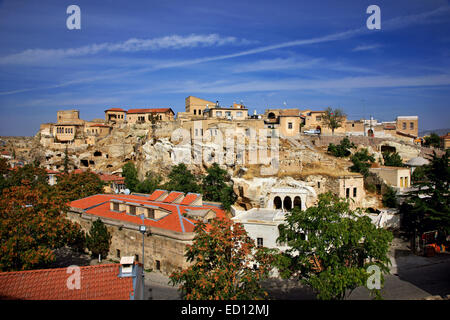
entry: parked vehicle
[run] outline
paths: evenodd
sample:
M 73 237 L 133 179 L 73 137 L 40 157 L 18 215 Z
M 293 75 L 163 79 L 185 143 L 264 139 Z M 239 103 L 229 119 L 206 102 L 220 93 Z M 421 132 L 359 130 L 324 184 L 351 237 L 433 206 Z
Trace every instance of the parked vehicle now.
M 303 132 L 306 135 L 317 135 L 321 133 L 321 131 L 317 129 L 310 129 Z

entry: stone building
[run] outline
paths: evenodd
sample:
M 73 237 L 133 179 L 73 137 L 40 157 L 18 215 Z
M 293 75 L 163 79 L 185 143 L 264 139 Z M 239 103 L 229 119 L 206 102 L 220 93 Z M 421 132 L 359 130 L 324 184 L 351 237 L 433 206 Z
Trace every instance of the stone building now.
M 303 121 L 301 117 L 301 111 L 298 109 L 267 109 L 264 114 L 264 120 L 266 128 L 271 129 L 278 129 L 281 136 L 285 137 L 292 136 L 296 136 L 300 134 L 303 125 Z
M 441 141 L 441 148 L 443 148 L 445 150 L 450 148 L 450 133 L 448 132 L 447 134 L 440 137 Z
M 216 105 L 214 102 L 199 98 L 192 96 L 188 96 L 185 100 L 185 113 L 181 115 L 179 112 L 179 116 L 184 117 L 182 116 L 193 117 L 191 116 L 198 117 L 202 117 L 205 109 L 212 107 Z
M 188 263 L 184 256 L 186 245 L 191 244 L 194 237 L 194 228 L 196 221 L 201 220 L 208 222 L 212 219 L 225 218 L 225 212 L 216 205 L 204 203 L 200 194 L 173 192 L 168 192 L 164 190 L 156 190 L 152 195 L 137 194 L 125 195 L 113 195 L 99 194 L 71 202 L 67 218 L 80 224 L 85 231 L 89 231 L 93 221 L 100 218 L 106 225 L 112 237 L 108 259 L 119 260 L 123 256 L 135 256 L 137 261 L 142 261 L 142 236 L 139 227 L 145 225 L 147 229 L 144 237 L 145 255 L 145 269 L 152 269 L 167 275 L 181 268 L 187 267 Z
M 236 212 L 234 217 L 231 219 L 236 223 L 241 223 L 249 236 L 253 239 L 258 247 L 263 247 L 282 250 L 286 250 L 288 246 L 278 243 L 277 240 L 279 233 L 278 225 L 285 223 L 285 213 L 281 210 L 253 208 L 247 211 Z
M 174 121 L 174 111 L 170 108 L 148 108 L 146 109 L 131 109 L 126 112 L 126 118 L 128 124 L 143 123 L 147 123 L 151 124 L 153 118 L 157 121 Z
M 396 130 L 404 134 L 408 134 L 412 136 L 417 137 L 418 135 L 418 116 L 398 116 L 396 119 Z
M 108 123 L 118 123 L 116 124 L 122 123 L 126 121 L 126 110 L 125 110 L 121 108 L 110 108 L 106 110 L 105 111 L 105 121 Z
M 343 175 L 336 178 L 331 179 L 327 179 L 325 188 L 341 198 L 344 198 L 350 200 L 350 208 L 353 209 L 363 206 L 363 201 L 365 197 L 364 181 L 364 177 L 359 174 L 349 174 L 347 175 Z
M 234 103 L 232 107 L 226 108 L 228 107 L 221 107 L 217 101 L 215 105 L 206 107 L 203 111 L 203 117 L 212 118 L 232 120 L 244 120 L 248 118 L 248 110 L 244 105 Z
M 332 135 L 332 130 L 324 124 L 324 119 L 325 111 L 316 111 L 308 109 L 301 112 L 301 116 L 303 120 L 304 126 L 303 125 L 304 130 L 319 129 L 321 132 L 321 134 Z M 345 134 L 345 122 L 347 121 L 346 117 L 343 118 L 341 127 L 335 129 L 333 134 Z
M 406 189 L 411 187 L 411 172 L 410 168 L 404 167 L 396 167 L 384 166 L 373 164 L 369 171 L 376 174 L 383 179 L 385 183 L 395 188 L 400 191 L 404 191 Z

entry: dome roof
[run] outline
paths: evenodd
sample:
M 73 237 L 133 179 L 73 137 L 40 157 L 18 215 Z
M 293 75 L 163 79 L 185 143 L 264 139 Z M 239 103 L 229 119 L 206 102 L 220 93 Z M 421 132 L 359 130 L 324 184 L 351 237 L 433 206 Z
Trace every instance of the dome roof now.
M 410 166 L 421 166 L 429 164 L 429 161 L 426 159 L 422 157 L 416 157 L 411 159 L 406 163 L 406 164 Z

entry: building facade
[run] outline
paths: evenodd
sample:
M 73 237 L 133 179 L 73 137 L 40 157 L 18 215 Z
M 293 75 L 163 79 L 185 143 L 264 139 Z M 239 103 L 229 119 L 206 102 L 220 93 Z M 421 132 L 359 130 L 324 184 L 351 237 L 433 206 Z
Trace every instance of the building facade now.
M 67 218 L 78 223 L 88 232 L 94 220 L 100 219 L 104 222 L 112 236 L 112 240 L 108 257 L 109 259 L 118 260 L 123 256 L 135 256 L 137 261 L 142 261 L 142 234 L 139 230 L 140 226 L 145 225 L 147 230 L 144 236 L 145 269 L 152 269 L 167 275 L 189 265 L 184 256 L 186 245 L 191 244 L 194 237 L 194 228 L 197 220 L 208 222 L 212 219 L 226 219 L 225 212 L 215 205 L 204 203 L 200 194 L 173 192 L 168 192 L 164 190 L 156 190 L 152 195 L 133 194 L 129 195 L 96 195 L 71 202 Z

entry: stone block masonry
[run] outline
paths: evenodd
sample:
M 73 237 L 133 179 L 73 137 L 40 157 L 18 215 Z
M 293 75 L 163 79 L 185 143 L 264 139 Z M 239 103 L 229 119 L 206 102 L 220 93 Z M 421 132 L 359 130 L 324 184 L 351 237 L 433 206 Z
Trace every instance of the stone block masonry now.
M 184 256 L 186 245 L 191 244 L 195 233 L 178 234 L 165 230 L 150 229 L 150 233 L 145 235 L 145 260 L 144 258 L 145 269 L 151 269 L 154 271 L 158 271 L 167 276 L 173 272 L 185 268 L 189 265 Z M 120 257 L 125 256 L 135 256 L 142 263 L 142 235 L 139 231 L 139 226 L 133 224 L 101 218 L 112 237 L 109 253 L 107 259 L 114 261 L 120 261 Z M 82 213 L 82 211 L 73 208 L 67 214 L 68 219 L 79 224 L 86 233 L 88 233 L 93 223 L 98 217 Z

